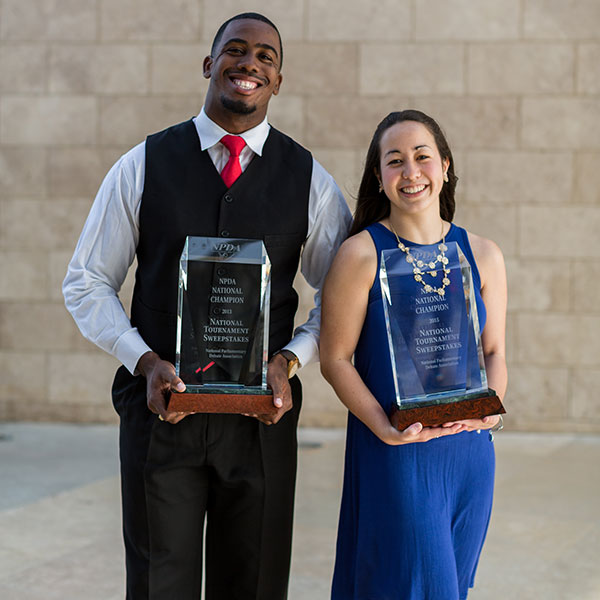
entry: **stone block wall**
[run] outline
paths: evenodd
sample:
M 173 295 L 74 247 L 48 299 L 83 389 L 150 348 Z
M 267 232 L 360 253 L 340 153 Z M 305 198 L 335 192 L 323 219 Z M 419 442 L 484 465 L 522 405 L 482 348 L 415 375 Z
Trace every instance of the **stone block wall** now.
M 207 85 L 200 68 L 219 23 L 245 9 L 262 11 L 279 25 L 285 45 L 282 93 L 271 102 L 270 120 L 309 148 L 333 174 L 352 207 L 364 155 L 377 122 L 390 111 L 414 106 L 435 116 L 446 130 L 455 154 L 459 178 L 457 222 L 498 242 L 506 256 L 509 280 L 508 355 L 510 382 L 506 399 L 511 427 L 525 430 L 600 431 L 600 406 L 592 389 L 600 374 L 600 13 L 598 0 L 478 0 L 380 0 L 376 3 L 342 0 L 220 0 L 2 0 L 0 7 L 0 419 L 115 421 L 108 393 L 116 362 L 84 340 L 63 306 L 60 288 L 67 264 L 98 186 L 115 159 L 150 133 L 198 113 Z M 346 414 L 313 365 L 304 369 L 304 424 L 342 425 Z M 303 315 L 313 292 L 300 282 Z M 126 306 L 131 292 L 130 278 L 121 293 Z

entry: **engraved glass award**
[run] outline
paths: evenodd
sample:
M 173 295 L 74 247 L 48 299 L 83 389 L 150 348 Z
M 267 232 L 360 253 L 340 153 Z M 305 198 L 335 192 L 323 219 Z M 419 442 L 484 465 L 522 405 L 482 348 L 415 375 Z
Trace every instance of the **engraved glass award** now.
M 488 389 L 477 308 L 470 265 L 456 241 L 426 246 L 408 247 L 401 244 L 399 249 L 382 251 L 379 274 L 394 382 L 397 408 L 391 416 L 393 425 L 401 430 L 416 422 L 431 426 L 462 419 L 480 418 L 506 412 L 493 390 Z
M 186 385 L 186 392 L 172 393 L 168 410 L 186 412 L 255 413 L 273 413 L 272 394 L 266 383 L 268 350 L 271 264 L 262 240 L 232 238 L 188 237 L 180 257 L 175 371 Z

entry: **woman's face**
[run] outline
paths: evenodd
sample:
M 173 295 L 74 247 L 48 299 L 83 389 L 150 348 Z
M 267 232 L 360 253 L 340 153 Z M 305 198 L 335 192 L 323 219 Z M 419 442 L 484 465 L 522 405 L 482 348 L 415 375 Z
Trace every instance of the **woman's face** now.
M 424 124 L 413 121 L 404 121 L 394 125 L 385 131 L 380 142 L 380 172 L 379 176 L 385 192 L 390 201 L 403 212 L 414 214 L 435 206 L 439 211 L 439 195 L 443 186 L 445 174 L 449 165 L 449 159 L 442 160 L 433 135 Z

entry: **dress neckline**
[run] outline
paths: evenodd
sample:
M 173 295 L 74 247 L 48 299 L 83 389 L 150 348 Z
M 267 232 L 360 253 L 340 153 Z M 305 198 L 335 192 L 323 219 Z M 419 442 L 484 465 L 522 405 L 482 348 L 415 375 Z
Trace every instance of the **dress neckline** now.
M 417 243 L 402 237 L 398 236 L 399 239 L 404 243 L 412 247 L 419 247 L 438 244 L 443 240 L 441 239 L 431 244 L 423 244 Z M 397 243 L 396 236 L 392 231 L 378 221 L 373 224 L 388 234 L 395 243 Z M 450 227 L 445 237 L 446 241 L 450 237 L 453 232 L 455 227 L 454 223 L 450 222 Z

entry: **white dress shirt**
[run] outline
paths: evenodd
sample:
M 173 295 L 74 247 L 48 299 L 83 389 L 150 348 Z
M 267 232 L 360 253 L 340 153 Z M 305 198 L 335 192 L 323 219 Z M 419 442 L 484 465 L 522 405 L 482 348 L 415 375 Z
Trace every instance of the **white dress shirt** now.
M 134 259 L 139 237 L 139 210 L 144 187 L 145 165 L 145 141 L 125 154 L 114 164 L 101 185 L 83 229 L 63 283 L 65 304 L 84 336 L 118 359 L 133 374 L 140 357 L 151 349 L 131 323 L 118 297 L 118 293 Z M 315 304 L 306 323 L 296 328 L 293 339 L 285 346 L 297 355 L 302 366 L 318 360 L 318 352 L 320 321 L 320 289 L 337 249 L 347 235 L 351 220 L 350 212 L 341 192 L 333 179 L 314 158 L 309 199 L 308 231 L 301 258 L 301 272 L 308 283 L 316 289 Z M 206 150 L 220 173 L 229 158 L 229 152 L 219 140 L 228 133 L 211 120 L 203 110 L 194 119 L 202 150 Z M 260 156 L 271 127 L 266 119 L 257 126 L 241 134 L 247 144 L 241 152 L 240 163 L 244 171 L 256 153 Z

